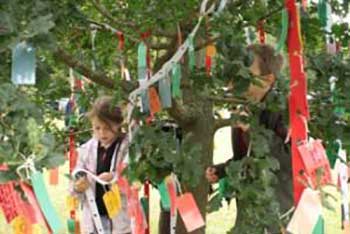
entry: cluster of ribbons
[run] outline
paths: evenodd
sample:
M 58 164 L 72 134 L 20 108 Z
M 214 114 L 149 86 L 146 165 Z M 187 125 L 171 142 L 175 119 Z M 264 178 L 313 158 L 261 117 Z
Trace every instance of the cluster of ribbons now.
M 63 225 L 60 221 L 57 213 L 52 204 L 45 185 L 43 176 L 41 172 L 36 171 L 34 165 L 32 157 L 29 157 L 24 165 L 20 166 L 17 170 L 17 172 L 23 180 L 19 182 L 11 181 L 5 184 L 0 184 L 0 206 L 5 216 L 7 222 L 10 223 L 13 228 L 13 233 L 18 234 L 41 234 L 43 225 L 49 230 L 49 232 L 54 234 L 62 233 L 64 229 Z M 14 187 L 18 186 L 22 191 L 26 199 L 23 200 L 20 193 Z M 32 187 L 25 181 L 30 180 Z M 23 176 L 23 171 L 25 171 L 26 176 Z M 7 170 L 5 166 L 4 170 Z
M 346 183 L 348 176 L 346 161 L 346 152 L 340 146 L 337 152 L 337 159 L 338 168 L 331 169 L 332 164 L 329 161 L 321 140 L 309 140 L 307 122 L 309 118 L 309 113 L 307 100 L 306 96 L 307 92 L 307 86 L 306 75 L 304 70 L 303 47 L 301 40 L 300 27 L 299 10 L 294 0 L 286 0 L 285 3 L 289 18 L 288 41 L 288 47 L 290 71 L 290 91 L 289 102 L 290 132 L 292 151 L 293 183 L 294 189 L 294 199 L 296 207 L 293 217 L 287 228 L 290 232 L 298 234 L 299 233 L 321 234 L 326 233 L 349 233 L 348 189 Z M 326 1 L 319 1 L 319 13 L 322 25 L 329 31 L 331 27 L 330 17 L 328 13 L 330 8 Z M 333 210 L 323 206 L 321 200 L 321 195 L 322 191 L 333 196 L 325 196 Z M 328 186 L 331 184 L 338 185 L 341 189 L 341 195 L 334 186 Z M 304 10 L 306 9 L 306 4 L 303 4 Z M 342 213 L 342 223 L 340 218 L 339 218 Z M 331 52 L 329 46 L 327 46 L 329 52 Z M 315 190 L 321 187 L 321 191 Z M 327 45 L 330 43 L 327 38 Z

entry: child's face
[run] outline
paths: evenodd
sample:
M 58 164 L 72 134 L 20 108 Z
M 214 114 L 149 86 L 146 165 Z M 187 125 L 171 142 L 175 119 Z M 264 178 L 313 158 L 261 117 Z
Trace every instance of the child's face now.
M 97 118 L 93 118 L 91 121 L 93 130 L 94 137 L 100 142 L 102 146 L 107 147 L 112 143 L 114 142 L 117 137 L 117 136 L 119 129 L 119 125 L 115 123 L 112 123 L 109 125 L 106 123 Z

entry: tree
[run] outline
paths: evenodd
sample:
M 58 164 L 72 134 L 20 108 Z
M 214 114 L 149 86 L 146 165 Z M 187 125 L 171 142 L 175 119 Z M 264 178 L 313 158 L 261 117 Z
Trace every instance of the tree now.
M 39 167 L 54 167 L 62 162 L 62 157 L 53 158 L 51 151 L 62 144 L 62 138 L 68 134 L 57 129 L 54 124 L 54 118 L 61 118 L 50 104 L 59 98 L 69 96 L 70 90 L 68 76 L 68 66 L 83 75 L 92 82 L 80 96 L 79 105 L 86 108 L 98 94 L 111 93 L 118 99 L 127 100 L 127 96 L 137 85 L 137 46 L 142 40 L 151 51 L 151 62 L 154 73 L 159 70 L 178 48 L 180 43 L 180 34 L 184 41 L 198 21 L 201 1 L 196 0 L 148 1 L 118 1 L 100 0 L 80 1 L 56 0 L 2 0 L 0 6 L 0 77 L 1 81 L 0 132 L 0 162 L 9 162 L 9 155 L 13 155 L 10 161 L 13 165 L 8 173 L 2 173 L 2 180 L 14 178 L 14 168 L 23 162 L 21 155 L 27 155 L 33 152 L 42 156 L 37 159 Z M 170 117 L 183 129 L 184 135 L 182 150 L 179 154 L 172 151 L 173 143 L 168 138 L 159 139 L 159 132 L 155 126 L 143 126 L 134 141 L 149 147 L 143 147 L 144 156 L 142 162 L 131 166 L 133 178 L 143 179 L 148 178 L 156 182 L 162 177 L 157 173 L 160 164 L 165 168 L 173 167 L 179 175 L 186 189 L 193 192 L 203 215 L 207 204 L 208 185 L 204 182 L 204 169 L 212 163 L 213 151 L 213 136 L 220 127 L 229 126 L 240 118 L 239 115 L 229 119 L 222 119 L 217 111 L 223 108 L 231 108 L 239 104 L 247 105 L 252 110 L 263 108 L 243 99 L 242 94 L 253 80 L 246 67 L 244 49 L 246 45 L 245 29 L 255 30 L 257 23 L 265 21 L 264 27 L 268 35 L 268 41 L 274 42 L 279 38 L 280 24 L 280 13 L 284 5 L 282 1 L 273 0 L 263 1 L 229 0 L 221 13 L 212 13 L 204 17 L 194 41 L 197 60 L 203 58 L 202 52 L 208 45 L 216 44 L 217 54 L 211 77 L 207 75 L 203 65 L 194 70 L 189 69 L 187 57 L 181 65 L 182 78 L 181 82 L 182 98 L 173 100 L 173 105 L 156 116 L 156 121 Z M 307 61 L 306 68 L 308 72 L 311 115 L 311 131 L 314 136 L 322 138 L 328 145 L 337 138 L 348 139 L 349 108 L 346 103 L 350 95 L 347 91 L 350 85 L 348 67 L 347 45 L 349 36 L 347 23 L 338 23 L 333 25 L 331 36 L 341 43 L 342 52 L 332 55 L 325 53 L 325 33 L 316 11 L 322 7 L 312 3 L 306 12 L 302 12 L 302 30 Z M 37 50 L 37 84 L 33 87 L 15 87 L 9 83 L 11 60 L 11 48 L 17 43 L 24 40 L 32 44 Z M 286 110 L 286 97 L 288 93 L 288 72 L 283 72 L 278 82 L 278 92 L 267 102 L 271 107 Z M 253 150 L 268 155 L 268 151 L 259 142 L 263 141 L 269 133 L 263 129 L 254 133 Z M 348 12 L 348 0 L 343 2 L 329 1 L 335 14 L 341 17 Z M 330 76 L 338 77 L 336 102 L 332 101 L 328 80 Z M 121 59 L 129 69 L 133 78 L 130 82 L 121 78 L 119 63 Z M 224 87 L 232 78 L 236 85 L 230 98 L 224 98 Z M 124 50 L 117 50 L 118 40 L 117 31 L 122 32 L 125 38 Z M 239 184 L 248 193 L 259 193 L 254 190 L 254 185 Z M 37 136 L 49 132 L 61 140 L 54 140 L 45 136 L 32 138 L 31 133 Z M 262 163 L 262 170 L 267 170 L 272 167 L 271 162 L 267 159 L 266 164 Z M 208 1 L 208 6 L 214 5 L 217 10 L 221 1 Z M 140 119 L 144 120 L 147 116 L 135 112 Z M 244 120 L 254 126 L 253 118 Z M 342 112 L 323 110 L 335 110 L 340 105 Z M 231 168 L 236 174 L 242 168 Z M 28 147 L 28 139 L 36 139 Z M 34 148 L 45 139 L 41 148 Z M 203 229 L 192 233 L 205 233 Z M 177 233 L 185 233 L 180 227 Z M 96 69 L 90 66 L 92 60 Z M 22 119 L 29 115 L 32 119 Z M 34 129 L 41 129 L 37 134 Z M 46 114 L 37 114 L 41 111 Z

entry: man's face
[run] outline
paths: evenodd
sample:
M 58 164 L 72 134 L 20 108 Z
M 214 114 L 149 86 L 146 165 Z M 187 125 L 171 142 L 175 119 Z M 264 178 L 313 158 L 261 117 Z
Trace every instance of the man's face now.
M 246 97 L 250 100 L 257 102 L 260 102 L 266 94 L 270 89 L 275 80 L 275 76 L 271 74 L 263 76 L 261 76 L 260 65 L 260 58 L 257 56 L 255 56 L 252 64 L 249 68 L 252 74 L 257 77 L 256 81 L 259 84 L 251 83 L 246 93 Z
M 108 124 L 104 122 L 97 118 L 93 118 L 91 121 L 93 130 L 93 134 L 96 139 L 100 142 L 103 147 L 107 147 L 114 142 L 117 137 L 118 132 L 119 128 L 119 125 L 114 123 Z

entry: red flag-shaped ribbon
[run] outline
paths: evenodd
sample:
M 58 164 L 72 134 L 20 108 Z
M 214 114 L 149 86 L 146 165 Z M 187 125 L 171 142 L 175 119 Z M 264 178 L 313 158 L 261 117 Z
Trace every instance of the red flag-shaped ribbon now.
M 300 181 L 300 172 L 305 171 L 302 159 L 297 146 L 298 142 L 307 140 L 307 125 L 306 120 L 309 116 L 308 105 L 306 97 L 307 86 L 306 77 L 304 70 L 302 45 L 300 31 L 300 26 L 299 11 L 294 0 L 286 0 L 285 5 L 288 12 L 289 18 L 288 45 L 290 72 L 291 81 L 290 82 L 290 87 L 291 93 L 289 99 L 290 129 L 291 127 L 292 155 L 293 181 L 294 197 L 295 206 L 297 205 L 304 187 L 304 186 Z

